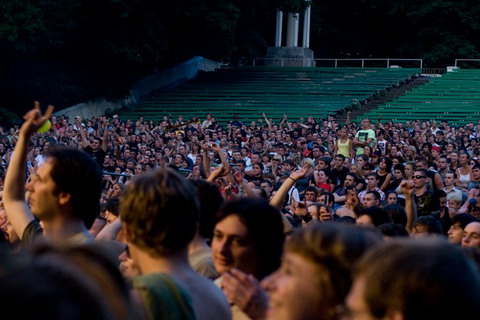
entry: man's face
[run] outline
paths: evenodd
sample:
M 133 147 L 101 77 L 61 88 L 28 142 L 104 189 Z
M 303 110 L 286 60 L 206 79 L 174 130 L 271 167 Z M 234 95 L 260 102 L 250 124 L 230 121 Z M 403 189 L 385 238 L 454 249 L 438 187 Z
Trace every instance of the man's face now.
M 373 189 L 373 188 L 377 187 L 378 181 L 378 180 L 375 176 L 369 175 L 371 176 L 368 176 L 367 180 L 367 184 L 369 188 Z
M 448 234 L 448 242 L 456 244 L 461 245 L 463 236 L 463 231 L 464 231 L 459 223 L 454 223 L 450 228 L 447 234 Z
M 445 176 L 445 185 L 448 186 L 453 186 L 456 180 L 453 173 L 447 173 Z
M 447 167 L 448 165 L 447 159 L 445 158 L 441 158 L 438 163 L 438 165 L 439 169 L 443 169 Z
M 315 192 L 313 191 L 306 191 L 305 194 L 305 200 L 307 201 L 311 201 L 311 202 L 315 201 Z
M 335 157 L 334 160 L 334 166 L 338 169 L 344 168 L 343 167 L 343 162 L 342 158 L 338 157 Z
M 472 171 L 472 175 L 474 180 L 476 181 L 480 181 L 480 168 L 474 168 Z
M 251 158 L 251 162 L 252 164 L 259 163 L 261 160 L 259 155 L 257 154 L 253 154 Z
M 46 162 L 37 169 L 37 173 L 33 175 L 31 181 L 27 184 L 26 188 L 30 193 L 29 203 L 33 214 L 41 220 L 48 221 L 55 217 L 59 210 L 60 209 L 59 196 L 55 195 L 56 185 L 51 177 L 50 173 L 54 165 L 53 159 L 49 158 Z
M 480 222 L 470 222 L 465 228 L 463 232 L 462 245 L 462 247 L 473 247 L 480 248 Z
M 91 143 L 90 144 L 93 151 L 97 151 L 100 147 L 100 141 L 97 139 L 93 139 Z
M 238 216 L 234 215 L 230 215 L 225 218 L 216 224 L 214 231 L 212 243 L 212 253 L 215 269 L 221 274 L 233 268 L 236 268 L 248 274 L 256 274 L 257 270 L 257 251 L 255 245 L 252 240 L 245 225 L 240 220 Z
M 348 174 L 345 178 L 344 183 L 344 188 L 346 188 L 354 185 L 354 181 L 355 183 L 354 177 L 353 177 L 349 175 Z
M 378 206 L 379 202 L 379 200 L 377 200 L 373 194 L 365 194 L 364 198 L 363 196 L 363 200 L 362 204 L 364 208 L 370 208 L 368 207 Z

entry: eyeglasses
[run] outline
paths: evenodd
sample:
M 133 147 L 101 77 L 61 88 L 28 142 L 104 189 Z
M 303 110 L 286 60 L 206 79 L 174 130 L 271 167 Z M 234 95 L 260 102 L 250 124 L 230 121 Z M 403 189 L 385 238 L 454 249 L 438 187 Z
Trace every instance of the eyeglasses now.
M 427 177 L 425 176 L 417 175 L 412 177 L 415 179 L 423 179 Z

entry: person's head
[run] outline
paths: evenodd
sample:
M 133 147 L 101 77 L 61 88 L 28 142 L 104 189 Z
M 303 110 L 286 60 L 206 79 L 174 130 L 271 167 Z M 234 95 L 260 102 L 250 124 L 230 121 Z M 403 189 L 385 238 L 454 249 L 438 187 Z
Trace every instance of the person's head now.
M 30 193 L 30 205 L 33 214 L 42 221 L 46 222 L 50 222 L 58 218 L 59 215 L 67 215 L 71 218 L 83 221 L 87 229 L 91 228 L 96 216 L 100 211 L 100 206 L 99 201 L 102 189 L 102 175 L 99 165 L 85 152 L 74 149 L 56 147 L 49 149 L 48 160 L 38 168 L 36 173 L 27 185 L 27 189 Z
M 306 201 L 310 201 L 312 202 L 316 201 L 317 191 L 316 187 L 310 186 L 304 190 L 304 198 Z
M 184 178 L 170 168 L 157 169 L 134 177 L 121 198 L 120 205 L 120 215 L 125 227 L 128 242 L 133 245 L 130 250 L 134 261 L 137 249 L 147 253 L 153 257 L 161 257 L 170 256 L 182 252 L 193 238 L 197 225 L 199 213 L 199 205 L 196 193 L 192 185 Z
M 421 216 L 415 219 L 413 226 L 413 231 L 411 235 L 414 238 L 418 238 L 432 236 L 439 236 L 443 235 L 443 229 L 440 220 L 435 217 L 431 215 L 427 215 L 425 216 Z
M 375 191 L 376 190 L 372 190 L 366 192 L 363 198 L 362 205 L 365 208 L 373 207 L 374 206 L 378 206 L 380 203 L 381 198 L 379 192 Z
M 445 186 L 449 187 L 450 186 L 454 186 L 457 180 L 457 176 L 455 172 L 450 172 L 445 174 L 445 181 L 444 179 Z
M 405 166 L 402 164 L 398 164 L 394 166 L 394 175 L 395 179 L 400 180 L 402 180 L 404 178 L 405 170 Z
M 324 223 L 326 224 L 314 224 L 296 232 L 286 242 L 281 268 L 262 281 L 262 286 L 269 292 L 269 310 L 267 314 L 267 319 L 272 320 L 301 319 L 317 319 L 321 314 L 321 318 L 326 320 L 337 319 L 337 307 L 342 304 L 351 285 L 351 268 L 364 252 L 381 242 L 380 236 L 368 230 L 344 224 Z
M 107 224 L 110 224 L 118 218 L 119 214 L 119 206 L 120 202 L 118 197 L 113 197 L 109 199 L 108 198 L 106 205 L 106 212 L 105 210 L 106 216 L 105 216 Z
M 374 207 L 365 208 L 360 211 L 356 223 L 363 226 L 370 227 L 376 227 L 382 224 L 392 222 L 392 221 L 388 213 L 383 209 L 376 206 L 372 206 Z
M 435 319 L 467 319 L 480 312 L 480 281 L 478 273 L 473 263 L 458 247 L 439 239 L 425 239 L 414 241 L 408 240 L 391 241 L 377 247 L 370 251 L 361 259 L 354 272 L 354 282 L 347 299 L 347 309 L 354 319 L 407 319 L 412 320 Z
M 464 230 L 467 225 L 472 222 L 477 221 L 472 215 L 464 213 L 463 213 L 455 215 L 451 219 L 451 226 L 449 230 L 448 231 L 448 242 L 456 244 L 461 245 L 462 241 L 463 235 Z
M 334 201 L 334 197 L 333 194 L 326 191 L 322 192 L 317 194 L 317 202 L 320 202 L 318 203 L 326 205 L 330 206 L 333 206 Z
M 445 156 L 441 156 L 439 160 L 438 161 L 438 168 L 441 170 L 447 168 L 449 165 L 449 159 Z
M 397 204 L 389 204 L 382 208 L 389 214 L 389 215 L 393 223 L 401 225 L 405 227 L 407 223 L 407 217 L 405 209 L 401 206 Z
M 215 226 L 212 243 L 212 254 L 216 270 L 221 274 L 234 268 L 253 275 L 260 279 L 271 273 L 279 266 L 284 236 L 280 213 L 263 200 L 242 198 L 227 203 L 222 207 L 218 215 L 218 221 Z
M 426 187 L 429 181 L 428 173 L 427 170 L 423 169 L 416 169 L 413 176 L 413 180 L 415 187 L 415 188 L 420 189 Z
M 213 239 L 213 231 L 216 221 L 216 215 L 218 211 L 223 204 L 224 200 L 219 190 L 218 186 L 212 183 L 206 181 L 202 179 L 189 180 L 189 182 L 195 187 L 200 204 L 200 208 L 199 227 L 198 231 L 200 236 L 206 239 Z
M 396 204 L 398 200 L 398 197 L 396 192 L 394 191 L 390 191 L 392 192 L 388 192 L 387 195 L 386 199 L 387 201 L 387 205 L 394 204 Z
M 367 176 L 367 186 L 369 189 L 373 189 L 377 187 L 379 181 L 378 176 L 376 173 L 372 173 Z
M 464 229 L 463 233 L 462 244 L 461 242 L 462 247 L 473 247 L 480 248 L 480 222 L 476 221 L 473 221 L 466 225 Z
M 380 161 L 379 166 L 380 168 L 386 170 L 388 172 L 390 172 L 392 168 L 393 164 L 393 163 L 391 159 L 387 157 L 385 157 Z
M 334 164 L 335 168 L 340 169 L 344 167 L 345 156 L 341 154 L 337 154 L 334 158 Z
M 475 164 L 472 168 L 472 177 L 474 181 L 480 181 L 480 162 L 479 164 Z
M 355 185 L 356 178 L 355 174 L 351 173 L 347 173 L 345 177 L 344 183 L 343 186 L 345 188 L 351 187 Z

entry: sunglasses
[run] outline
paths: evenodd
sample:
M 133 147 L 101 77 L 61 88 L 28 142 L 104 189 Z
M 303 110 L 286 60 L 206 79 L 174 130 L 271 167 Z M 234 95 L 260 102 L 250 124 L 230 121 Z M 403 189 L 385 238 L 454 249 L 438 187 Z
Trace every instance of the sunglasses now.
M 412 177 L 415 179 L 423 179 L 427 177 L 425 176 L 417 175 Z

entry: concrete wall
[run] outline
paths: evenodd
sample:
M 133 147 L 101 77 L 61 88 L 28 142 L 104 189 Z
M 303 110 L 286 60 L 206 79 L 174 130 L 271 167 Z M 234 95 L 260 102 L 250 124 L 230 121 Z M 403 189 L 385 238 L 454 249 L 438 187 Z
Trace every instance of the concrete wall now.
M 222 65 L 217 62 L 198 56 L 171 68 L 159 72 L 153 75 L 140 80 L 133 85 L 129 95 L 126 99 L 113 102 L 102 99 L 93 102 L 81 103 L 54 113 L 57 116 L 62 115 L 67 115 L 71 119 L 76 116 L 80 116 L 86 118 L 94 116 L 97 117 L 105 114 L 106 109 L 114 111 L 123 107 L 135 107 L 135 105 L 154 92 L 162 89 L 178 85 L 197 76 L 199 71 L 211 72 L 218 68 Z

